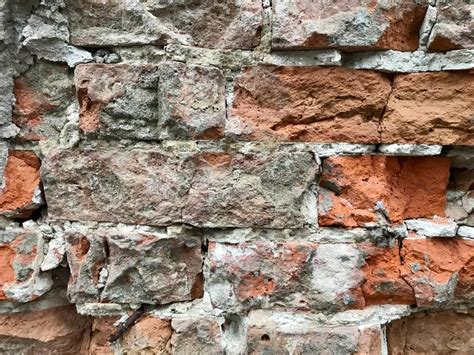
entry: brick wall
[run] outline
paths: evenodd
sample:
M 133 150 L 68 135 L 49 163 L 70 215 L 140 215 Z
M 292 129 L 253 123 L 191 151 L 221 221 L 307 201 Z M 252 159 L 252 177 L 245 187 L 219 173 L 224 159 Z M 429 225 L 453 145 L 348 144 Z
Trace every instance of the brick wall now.
M 474 352 L 474 8 L 470 1 L 415 1 L 153 0 L 141 1 L 119 0 L 0 0 L 0 354 L 466 354 Z

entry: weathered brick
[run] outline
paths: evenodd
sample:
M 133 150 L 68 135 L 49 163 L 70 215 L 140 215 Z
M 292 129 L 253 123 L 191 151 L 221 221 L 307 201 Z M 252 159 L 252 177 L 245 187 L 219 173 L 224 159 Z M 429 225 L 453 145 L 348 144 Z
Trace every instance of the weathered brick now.
M 198 353 L 202 354 L 206 353 L 213 354 L 223 354 L 223 343 L 221 325 L 214 316 L 190 316 L 186 315 L 178 316 L 172 318 L 171 325 L 174 331 L 171 339 L 172 353 L 178 355 L 185 355 L 193 353 Z
M 3 184 L 0 184 L 0 215 L 5 215 L 11 217 L 29 217 L 35 209 L 37 209 L 43 202 L 42 194 L 40 186 L 40 162 L 34 152 L 30 151 L 19 151 L 9 150 L 6 164 L 3 170 Z
M 249 354 L 286 354 L 290 353 L 309 354 L 380 354 L 382 349 L 382 332 L 379 325 L 368 325 L 326 326 L 311 319 L 304 314 L 262 311 L 252 311 L 249 316 L 249 321 L 247 333 L 247 350 Z
M 391 90 L 390 81 L 380 73 L 342 68 L 278 67 L 259 66 L 248 68 L 236 79 L 234 104 L 226 129 L 229 134 L 252 140 L 303 141 L 369 143 L 378 143 L 380 138 L 379 129 L 379 120 L 383 112 Z
M 4 314 L 0 314 L 0 352 L 8 354 L 87 354 L 89 342 L 90 324 L 88 318 L 77 314 L 73 306 L 65 306 L 45 310 L 20 313 Z
M 152 140 L 168 138 L 174 139 L 187 138 L 218 138 L 223 135 L 225 112 L 225 81 L 222 72 L 215 68 L 188 65 L 181 63 L 167 63 L 162 65 L 138 65 L 118 64 L 114 65 L 96 64 L 79 65 L 76 69 L 75 74 L 76 86 L 80 108 L 80 127 L 83 131 L 107 137 Z
M 266 146 L 260 145 L 253 147 L 237 146 L 229 147 L 228 151 L 192 150 L 186 145 L 178 144 L 167 150 L 159 148 L 147 149 L 123 149 L 107 146 L 102 149 L 82 149 L 58 151 L 46 158 L 43 171 L 45 190 L 48 201 L 48 211 L 51 218 L 58 219 L 108 221 L 122 223 L 160 225 L 183 222 L 194 225 L 231 227 L 237 226 L 299 227 L 306 223 L 313 223 L 316 216 L 308 216 L 306 210 L 308 190 L 316 175 L 317 164 L 310 152 L 297 147 L 287 146 Z
M 200 2 L 174 1 L 165 2 L 157 0 L 142 2 L 131 2 L 124 0 L 114 0 L 102 1 L 88 0 L 79 2 L 72 0 L 66 0 L 66 14 L 68 18 L 72 44 L 80 46 L 115 46 L 139 44 L 150 44 L 163 45 L 176 42 L 189 45 L 212 48 L 251 48 L 258 45 L 260 32 L 262 24 L 262 9 L 260 1 L 255 0 L 233 1 L 222 3 L 210 0 Z
M 196 170 L 183 212 L 183 219 L 186 223 L 216 227 L 255 226 L 266 226 L 274 228 L 291 227 L 300 227 L 314 222 L 313 216 L 308 216 L 305 210 L 307 204 L 308 188 L 315 178 L 317 170 L 317 165 L 311 153 L 289 146 L 267 148 L 242 149 L 235 153 L 210 153 L 204 152 L 196 156 Z
M 337 4 L 331 1 L 293 2 L 282 0 L 276 0 L 272 1 L 273 10 L 272 47 L 278 49 L 312 49 L 335 48 L 352 51 L 357 50 L 391 49 L 405 51 L 415 51 L 418 47 L 419 31 L 427 6 L 427 1 L 417 2 L 401 0 L 387 2 L 367 1 L 338 1 Z
M 179 237 L 170 236 L 163 232 L 123 230 L 101 230 L 85 230 L 82 235 L 78 233 L 67 234 L 67 255 L 71 273 L 71 277 L 68 287 L 68 293 L 72 301 L 76 303 L 98 302 L 164 304 L 174 302 L 190 300 L 196 298 L 194 291 L 202 281 L 200 275 L 202 270 L 201 249 L 201 238 L 190 233 Z
M 391 322 L 387 328 L 387 332 L 388 350 L 390 354 L 399 355 L 410 353 L 417 354 L 468 354 L 472 352 L 474 348 L 474 315 L 470 312 L 466 314 L 451 312 L 441 312 L 425 313 L 423 312 Z
M 133 66 L 122 64 L 113 65 L 97 64 L 78 65 L 75 71 L 75 84 L 80 107 L 79 126 L 84 132 L 92 132 L 104 130 L 111 136 L 121 136 L 125 138 L 136 138 L 149 139 L 157 136 L 156 126 L 158 122 L 157 101 L 156 93 L 158 85 L 158 67 L 154 65 L 147 65 Z
M 474 242 L 460 239 L 404 239 L 402 247 L 378 247 L 368 243 L 348 244 L 317 244 L 308 242 L 273 242 L 259 241 L 251 243 L 227 244 L 211 242 L 205 272 L 206 286 L 215 307 L 239 312 L 251 309 L 273 309 L 277 307 L 299 310 L 319 310 L 327 312 L 385 304 L 405 304 L 421 306 L 435 306 L 471 303 L 472 299 L 473 262 L 469 259 L 473 252 Z
M 57 219 L 107 221 L 121 223 L 163 225 L 181 221 L 182 206 L 184 206 L 187 192 L 190 188 L 191 179 L 194 171 L 192 159 L 192 155 L 186 152 L 172 153 L 157 149 L 151 150 L 112 148 L 105 147 L 101 149 L 81 149 L 60 151 L 44 160 L 43 179 L 50 217 Z
M 214 139 L 222 137 L 224 132 L 225 106 L 225 81 L 223 73 L 219 69 L 208 67 L 187 65 L 179 63 L 165 63 L 160 68 L 160 77 L 158 95 L 161 122 L 164 132 L 163 137 L 178 138 Z
M 254 243 L 226 244 L 210 242 L 208 258 L 206 264 L 206 289 L 210 292 L 211 300 L 216 308 L 238 310 L 253 308 L 269 308 L 278 305 L 295 309 L 306 310 L 314 309 L 330 311 L 358 306 L 362 307 L 361 292 L 352 292 L 362 285 L 363 277 L 360 268 L 364 262 L 362 253 L 353 245 L 336 244 L 332 245 L 319 245 L 309 242 L 269 242 L 259 241 Z
M 29 140 L 34 141 L 58 138 L 60 131 L 67 121 L 67 108 L 74 105 L 74 81 L 68 67 L 64 65 L 57 65 L 41 61 L 31 67 L 27 72 L 15 80 L 14 91 L 16 101 L 12 119 L 13 123 L 21 129 L 15 140 Z
M 461 48 L 474 49 L 474 18 L 472 10 L 472 3 L 468 1 L 458 0 L 441 0 L 436 3 L 437 14 L 436 21 L 431 32 L 428 49 L 431 51 L 440 51 L 442 52 Z
M 474 108 L 474 72 L 439 72 L 437 73 L 420 73 L 401 75 L 396 76 L 393 85 L 393 91 L 388 102 L 386 110 L 382 120 L 381 137 L 383 143 L 411 143 L 474 145 L 474 126 L 473 122 Z
M 471 259 L 474 248 L 474 242 L 460 239 L 436 239 L 404 239 L 401 249 L 397 246 L 391 249 L 385 248 L 377 248 L 369 245 L 361 246 L 366 255 L 366 263 L 363 268 L 366 280 L 362 287 L 363 295 L 367 305 L 380 304 L 415 304 L 419 306 L 437 306 L 456 303 L 469 304 L 473 300 L 472 285 L 474 264 Z
M 323 166 L 323 171 L 320 183 L 324 188 L 320 190 L 319 201 L 319 224 L 352 227 L 373 225 L 383 216 L 393 222 L 399 222 L 407 218 L 431 217 L 435 215 L 444 216 L 449 172 L 449 159 L 444 157 L 414 157 L 370 156 L 336 156 L 325 159 Z
M 7 300 L 19 302 L 28 302 L 34 300 L 43 295 L 51 289 L 53 283 L 50 272 L 41 272 L 40 268 L 43 257 L 43 250 L 44 242 L 41 233 L 32 230 L 16 229 L 11 229 L 4 231 L 0 231 L 0 300 Z

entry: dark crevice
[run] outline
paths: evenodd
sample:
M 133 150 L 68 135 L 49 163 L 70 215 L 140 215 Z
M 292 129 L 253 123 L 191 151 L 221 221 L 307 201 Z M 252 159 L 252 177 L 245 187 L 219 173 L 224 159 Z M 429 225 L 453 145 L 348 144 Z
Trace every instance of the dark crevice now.
M 47 208 L 46 206 L 42 206 L 42 208 L 39 208 L 35 210 L 30 214 L 24 217 L 15 217 L 10 219 L 15 222 L 20 224 L 22 227 L 24 222 L 31 221 L 37 222 L 38 221 L 46 214 Z
M 382 139 L 383 129 L 383 121 L 385 114 L 386 113 L 389 101 L 393 93 L 394 89 L 394 82 L 396 75 L 395 73 L 384 73 L 384 75 L 390 82 L 391 87 L 390 91 L 387 96 L 386 101 L 378 119 L 378 123 L 379 143 L 381 144 L 383 143 Z M 377 149 L 378 151 L 378 146 Z

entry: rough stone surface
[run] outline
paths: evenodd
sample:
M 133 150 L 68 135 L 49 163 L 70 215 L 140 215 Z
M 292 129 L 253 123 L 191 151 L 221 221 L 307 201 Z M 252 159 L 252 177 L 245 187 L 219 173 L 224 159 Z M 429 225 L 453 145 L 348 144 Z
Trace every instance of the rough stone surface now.
M 62 128 L 68 120 L 67 113 L 68 107 L 74 105 L 74 82 L 71 74 L 66 66 L 60 65 L 56 65 L 46 62 L 40 62 L 34 66 L 22 76 L 15 80 L 14 92 L 16 101 L 12 121 L 21 129 L 16 139 L 37 141 L 52 138 L 57 138 Z
M 379 354 L 382 350 L 382 332 L 380 326 L 376 325 L 370 326 L 359 326 L 329 327 L 309 319 L 303 314 L 290 314 L 275 312 L 254 311 L 250 313 L 247 335 L 248 339 L 248 354 L 255 354 L 269 353 L 273 354 L 294 353 L 323 354 L 327 353 L 342 354 Z
M 86 63 L 92 61 L 92 55 L 87 51 L 68 44 L 69 38 L 68 21 L 60 9 L 64 7 L 63 1 L 58 2 L 52 1 L 50 2 L 42 2 L 33 10 L 21 32 L 22 41 L 21 45 L 40 58 L 55 62 L 66 62 L 68 66 L 73 67 L 81 63 Z
M 377 247 L 369 243 L 347 244 L 318 244 L 307 242 L 242 242 L 238 244 L 210 243 L 205 276 L 207 289 L 214 307 L 240 312 L 250 309 L 276 309 L 280 307 L 302 311 L 317 310 L 327 312 L 385 304 L 403 304 L 423 306 L 435 306 L 459 304 L 470 304 L 472 300 L 472 264 L 471 257 L 474 245 L 472 241 L 457 239 L 405 239 L 401 247 Z
M 473 13 L 474 5 L 469 1 L 456 0 L 452 1 L 441 0 L 436 2 L 437 16 L 436 21 L 432 29 L 428 45 L 429 51 L 439 51 L 443 52 L 461 48 L 474 49 L 474 18 Z
M 311 194 L 308 190 L 316 175 L 317 164 L 310 152 L 291 147 L 257 146 L 253 149 L 244 147 L 232 149 L 226 152 L 188 150 L 177 145 L 172 152 L 160 149 L 117 149 L 105 147 L 99 150 L 85 149 L 57 151 L 45 160 L 43 181 L 51 218 L 77 220 L 88 220 L 157 225 L 184 222 L 195 225 L 242 226 L 297 227 L 314 221 L 314 216 L 307 215 L 306 206 Z
M 399 222 L 407 218 L 429 217 L 435 215 L 444 216 L 449 170 L 449 160 L 444 157 L 398 157 L 376 156 L 336 156 L 327 158 L 324 162 L 320 184 L 323 188 L 319 194 L 319 225 L 333 225 L 349 227 L 369 226 L 387 219 L 392 222 Z
M 152 65 L 134 66 L 119 64 L 115 65 L 95 64 L 77 66 L 75 72 L 75 82 L 79 107 L 79 127 L 85 132 L 105 131 L 105 134 L 114 137 L 148 139 L 158 136 L 157 128 L 158 118 L 156 93 L 158 85 L 157 66 Z
M 71 0 L 66 0 L 66 11 L 70 26 L 72 44 L 82 46 L 115 46 L 141 44 L 164 45 L 170 43 L 176 43 L 212 48 L 252 48 L 259 44 L 259 36 L 262 24 L 262 8 L 260 2 L 252 0 L 234 1 L 223 3 L 208 1 L 193 3 L 178 1 L 163 2 L 158 0 L 153 0 L 145 2 L 133 2 L 122 0 L 99 2 L 91 0 L 78 2 Z
M 419 40 L 419 30 L 423 20 L 427 6 L 425 2 L 417 2 L 402 0 L 387 2 L 358 2 L 344 1 L 336 5 L 330 2 L 290 2 L 282 0 L 276 0 L 272 2 L 273 9 L 272 48 L 281 49 L 307 49 L 336 48 L 344 50 L 379 49 L 392 49 L 406 51 L 412 51 L 417 49 Z
M 213 305 L 218 308 L 236 310 L 262 308 L 266 309 L 279 305 L 301 310 L 319 309 L 328 311 L 363 306 L 357 296 L 351 291 L 361 285 L 363 278 L 359 268 L 363 260 L 363 256 L 356 247 L 349 245 L 318 245 L 310 242 L 269 242 L 259 241 L 254 243 L 227 244 L 210 243 L 205 277 Z
M 159 66 L 146 64 L 142 65 L 133 65 L 121 64 L 113 65 L 97 64 L 78 66 L 75 74 L 76 86 L 80 108 L 79 126 L 85 132 L 93 132 L 105 137 L 153 140 L 165 138 L 220 138 L 224 129 L 225 106 L 224 95 L 225 83 L 222 73 L 217 69 L 195 66 L 190 66 L 180 63 L 169 63 Z
M 474 321 L 472 312 L 466 314 L 451 312 L 437 312 L 433 313 L 425 313 L 417 314 L 394 321 L 388 325 L 387 333 L 388 345 L 388 350 L 390 354 L 399 355 L 410 353 L 416 354 L 429 353 L 446 354 L 450 353 L 455 354 L 469 354 L 474 348 L 474 330 L 473 323 Z
M 8 300 L 18 302 L 27 302 L 32 301 L 43 295 L 51 289 L 52 285 L 52 280 L 50 272 L 41 272 L 40 266 L 43 260 L 43 248 L 44 242 L 41 234 L 34 230 L 12 229 L 13 230 L 0 231 L 0 300 Z
M 289 146 L 281 146 L 267 150 L 264 147 L 246 150 L 242 149 L 234 154 L 224 153 L 213 153 L 203 152 L 197 156 L 196 169 L 183 213 L 183 221 L 196 225 L 227 227 L 244 226 L 267 226 L 273 228 L 287 227 L 292 228 L 315 223 L 314 218 L 311 214 L 313 194 L 310 189 L 317 173 L 317 164 L 311 153 Z
M 43 203 L 40 186 L 40 162 L 36 156 L 32 151 L 15 151 L 11 150 L 8 154 L 7 163 L 4 168 L 3 179 L 3 188 L 0 189 L 0 214 L 12 217 L 29 217 L 33 211 L 39 207 Z
M 16 313 L 0 315 L 0 352 L 8 354 L 36 354 L 71 353 L 82 354 L 87 353 L 88 349 L 90 326 L 89 320 L 86 317 L 78 315 L 75 311 L 74 306 L 66 306 L 34 312 Z
M 41 264 L 41 271 L 47 271 L 52 270 L 58 267 L 63 260 L 66 252 L 66 246 L 64 238 L 62 234 L 58 234 L 54 239 L 50 240 L 47 246 L 47 251 Z
M 474 109 L 474 74 L 469 72 L 443 72 L 439 73 L 420 73 L 395 76 L 393 87 L 382 122 L 382 143 L 409 143 L 474 145 L 473 117 Z
M 225 82 L 223 74 L 220 70 L 214 68 L 199 66 L 189 66 L 179 63 L 164 64 L 160 69 L 160 79 L 158 93 L 158 107 L 160 107 L 160 122 L 164 131 L 161 137 L 172 138 L 184 138 L 211 139 L 222 138 L 224 131 L 225 107 Z
M 89 220 L 162 225 L 181 221 L 181 212 L 193 173 L 192 155 L 187 152 L 172 154 L 165 151 L 136 149 L 130 150 L 105 148 L 100 150 L 92 149 L 83 149 L 59 151 L 45 160 L 43 181 L 49 206 L 49 213 L 52 218 L 75 220 Z
M 243 74 L 236 79 L 234 103 L 226 129 L 228 134 L 253 140 L 339 142 L 362 143 L 379 143 L 378 124 L 391 90 L 390 81 L 381 74 L 368 71 L 358 71 L 342 68 L 306 68 L 258 66 L 245 69 Z
M 201 353 L 218 354 L 223 353 L 222 344 L 222 335 L 221 326 L 215 317 L 203 316 L 183 316 L 181 317 L 177 316 L 172 319 L 171 325 L 174 331 L 171 340 L 171 344 L 174 354 L 184 355 L 192 353 Z
M 68 288 L 68 293 L 72 301 L 76 303 L 97 302 L 165 304 L 172 302 L 185 301 L 200 297 L 199 293 L 195 292 L 202 280 L 200 276 L 201 271 L 201 238 L 190 233 L 179 238 L 171 237 L 164 233 L 140 231 L 116 230 L 86 230 L 84 234 L 67 234 L 67 254 L 69 266 L 71 270 L 71 277 Z M 103 287 L 99 287 L 99 274 L 104 267 L 108 272 Z

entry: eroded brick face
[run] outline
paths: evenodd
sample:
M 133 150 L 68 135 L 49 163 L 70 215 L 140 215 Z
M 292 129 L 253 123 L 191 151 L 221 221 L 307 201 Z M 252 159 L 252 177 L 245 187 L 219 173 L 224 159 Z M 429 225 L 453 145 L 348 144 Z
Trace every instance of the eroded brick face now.
M 92 302 L 150 304 L 162 304 L 190 300 L 202 296 L 193 292 L 202 282 L 200 275 L 202 271 L 201 241 L 199 237 L 192 234 L 184 235 L 180 238 L 170 237 L 163 233 L 159 234 L 152 234 L 113 232 L 105 233 L 91 231 L 85 235 L 73 234 L 67 236 L 66 241 L 67 258 L 71 272 L 71 276 L 68 287 L 68 295 L 74 302 L 81 303 Z M 107 271 L 106 281 L 101 275 Z
M 272 3 L 275 21 L 273 25 L 272 47 L 278 49 L 310 49 L 339 48 L 345 50 L 359 50 L 390 49 L 405 51 L 414 51 L 418 46 L 418 34 L 427 6 L 422 2 L 415 3 L 411 1 L 399 0 L 385 4 L 375 1 L 369 1 L 307 2 L 290 2 L 282 0 L 277 0 Z
M 213 243 L 209 246 L 209 260 L 207 266 L 209 273 L 208 285 L 214 295 L 211 300 L 219 308 L 225 307 L 235 310 L 280 307 L 297 310 L 317 309 L 323 311 L 363 308 L 374 305 L 393 304 L 402 304 L 422 306 L 437 306 L 451 304 L 470 304 L 472 300 L 472 257 L 474 242 L 466 240 L 420 239 L 406 239 L 401 246 L 377 247 L 368 243 L 346 244 L 321 244 L 298 242 L 259 242 L 236 245 Z
M 254 67 L 246 69 L 236 80 L 234 106 L 231 112 L 232 116 L 229 127 L 229 133 L 241 136 L 245 139 L 258 140 L 335 142 L 374 143 L 379 142 L 378 124 L 391 90 L 390 81 L 382 74 L 369 71 L 358 71 L 340 68 L 302 68 L 280 67 Z
M 46 159 L 43 178 L 51 215 L 58 219 L 89 220 L 136 224 L 167 225 L 174 223 L 227 227 L 264 226 L 282 228 L 294 228 L 314 221 L 313 217 L 304 212 L 304 197 L 316 177 L 317 164 L 310 151 L 296 147 L 261 146 L 252 151 L 238 145 L 228 153 L 209 151 L 196 151 L 183 144 L 183 149 L 136 149 L 124 151 L 112 147 L 99 151 L 88 149 L 57 152 Z M 67 201 L 62 200 L 68 195 Z
M 415 353 L 434 352 L 443 353 L 456 352 L 461 353 L 465 352 L 469 353 L 473 346 L 472 342 L 473 326 L 472 328 L 473 317 L 472 312 L 466 313 L 444 312 L 429 314 L 422 314 L 415 316 L 407 317 L 393 322 L 388 328 L 388 348 L 391 353 L 396 354 L 404 354 L 408 351 Z M 415 328 L 417 334 L 415 337 Z
M 379 218 L 387 218 L 392 222 L 398 223 L 405 219 L 438 216 L 444 216 L 449 170 L 449 159 L 441 157 L 425 157 L 419 158 L 409 157 L 364 156 L 362 157 L 330 157 L 324 161 L 320 185 L 324 188 L 319 191 L 319 224 L 351 227 L 375 225 Z
M 41 234 L 35 231 L 26 231 L 19 229 L 0 231 L 0 252 L 1 256 L 0 269 L 0 300 L 6 300 L 16 302 L 27 302 L 35 300 L 49 291 L 52 286 L 52 281 L 50 272 L 41 272 L 40 268 L 43 258 L 43 252 L 44 242 Z
M 193 138 L 197 139 L 204 138 L 216 139 L 222 136 L 224 129 L 225 105 L 224 96 L 225 82 L 222 72 L 218 69 L 199 66 L 190 66 L 180 63 L 170 63 L 161 65 L 120 65 L 91 64 L 78 66 L 75 73 L 77 95 L 80 107 L 79 126 L 85 133 L 94 133 L 104 137 L 119 139 L 123 138 L 148 140 Z
M 381 140 L 385 143 L 392 143 L 396 142 L 411 143 L 474 145 L 473 121 L 474 105 L 472 98 L 474 97 L 474 74 L 470 72 L 442 72 L 440 73 L 420 73 L 396 76 L 393 85 L 393 91 L 388 102 L 382 122 L 382 133 Z

